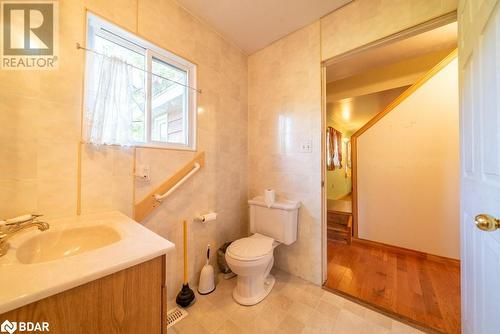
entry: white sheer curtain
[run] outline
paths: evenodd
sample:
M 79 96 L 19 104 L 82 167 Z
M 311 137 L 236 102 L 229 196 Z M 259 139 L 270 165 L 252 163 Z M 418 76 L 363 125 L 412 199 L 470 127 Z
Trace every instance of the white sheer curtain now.
M 83 139 L 86 143 L 90 143 L 98 145 L 120 145 L 125 146 L 132 145 L 133 141 L 132 130 L 132 107 L 131 109 L 133 87 L 132 82 L 132 67 L 120 59 L 115 57 L 105 57 L 88 52 L 86 82 L 86 95 L 84 119 L 84 128 Z

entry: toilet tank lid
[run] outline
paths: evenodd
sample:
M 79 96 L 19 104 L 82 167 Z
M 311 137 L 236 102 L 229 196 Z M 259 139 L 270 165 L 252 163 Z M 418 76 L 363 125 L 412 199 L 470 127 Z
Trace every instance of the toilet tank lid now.
M 270 208 L 285 210 L 296 210 L 296 209 L 300 208 L 301 204 L 299 201 L 294 201 L 278 198 L 271 206 Z M 249 200 L 248 203 L 250 205 L 255 205 L 265 207 L 267 207 L 263 196 L 258 196 L 254 198 Z

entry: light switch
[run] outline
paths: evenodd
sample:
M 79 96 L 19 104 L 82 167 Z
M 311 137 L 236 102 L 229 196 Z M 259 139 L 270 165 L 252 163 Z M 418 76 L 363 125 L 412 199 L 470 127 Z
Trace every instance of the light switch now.
M 305 140 L 307 141 L 303 141 L 300 145 L 299 152 L 304 153 L 311 153 L 312 151 L 312 141 L 310 140 Z

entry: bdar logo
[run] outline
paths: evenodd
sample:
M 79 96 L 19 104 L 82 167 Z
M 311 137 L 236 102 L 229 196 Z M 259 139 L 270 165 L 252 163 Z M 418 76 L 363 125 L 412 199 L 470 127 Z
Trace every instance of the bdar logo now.
M 58 4 L 56 1 L 41 1 L 37 2 L 15 1 L 1 1 L 2 9 L 2 68 L 7 69 L 49 69 L 53 68 L 57 60 L 58 42 Z
M 0 326 L 0 331 L 3 332 L 7 332 L 11 334 L 15 332 L 17 329 L 17 323 L 15 322 L 10 322 L 9 320 L 5 320 Z

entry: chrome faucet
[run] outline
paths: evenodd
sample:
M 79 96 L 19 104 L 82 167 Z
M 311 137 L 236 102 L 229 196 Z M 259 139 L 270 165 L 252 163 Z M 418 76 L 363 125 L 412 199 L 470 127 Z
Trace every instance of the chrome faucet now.
M 0 257 L 5 255 L 9 249 L 9 245 L 7 241 L 12 237 L 18 233 L 26 229 L 33 227 L 37 227 L 41 231 L 45 231 L 49 229 L 49 224 L 45 222 L 38 221 L 38 218 L 42 215 L 27 215 L 4 221 L 0 222 Z

